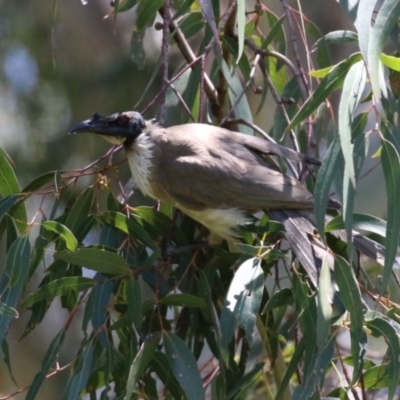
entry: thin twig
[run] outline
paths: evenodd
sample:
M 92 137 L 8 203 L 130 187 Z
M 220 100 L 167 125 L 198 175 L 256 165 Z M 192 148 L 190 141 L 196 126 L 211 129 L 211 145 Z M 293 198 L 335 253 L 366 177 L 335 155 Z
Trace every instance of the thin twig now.
M 249 78 L 246 83 L 241 92 L 237 97 L 234 104 L 232 106 L 226 115 L 222 120 L 220 123 L 220 126 L 223 126 L 224 124 L 230 117 L 239 103 L 246 91 L 249 87 L 254 79 L 255 71 L 261 57 L 259 54 L 256 54 L 255 58 L 252 64 L 251 69 L 249 76 Z
M 296 64 L 300 72 L 300 78 L 304 88 L 307 94 L 307 99 L 311 94 L 310 89 L 303 66 L 301 61 L 299 49 L 297 44 L 296 35 L 293 18 L 292 14 L 291 9 L 287 3 L 287 0 L 281 0 L 283 8 L 286 14 L 289 27 L 290 34 L 293 52 L 295 57 Z M 311 154 L 311 148 L 315 146 L 315 139 L 313 131 L 313 126 L 312 122 L 311 117 L 307 117 L 307 154 Z
M 170 85 L 180 77 L 184 73 L 190 68 L 193 68 L 193 66 L 196 62 L 200 61 L 202 57 L 195 58 L 192 62 L 187 65 L 172 78 L 166 84 Z M 162 94 L 162 90 L 160 90 L 157 95 L 153 97 L 153 98 L 140 113 L 143 115 L 150 109 L 153 104 L 157 102 L 159 98 Z
M 178 47 L 184 57 L 188 63 L 192 65 L 197 58 L 185 38 L 182 32 L 174 20 L 171 20 L 169 24 L 169 29 L 173 36 Z M 218 103 L 218 94 L 213 84 L 207 74 L 204 74 L 205 91 L 209 99 L 213 103 Z M 164 11 L 162 7 L 159 11 L 162 16 L 163 16 Z
M 226 25 L 233 12 L 235 11 L 237 4 L 237 0 L 233 0 L 229 5 L 225 13 L 221 17 L 219 29 L 220 33 L 224 32 L 225 28 Z
M 162 50 L 162 87 L 160 99 L 161 99 L 159 118 L 161 124 L 165 124 L 166 108 L 165 102 L 167 87 L 168 89 L 168 65 L 169 61 L 168 57 L 169 43 L 169 26 L 171 18 L 170 9 L 170 0 L 164 0 L 164 3 L 162 7 L 163 11 L 162 15 L 164 20 L 163 27 Z
M 196 121 L 192 113 L 188 107 L 186 103 L 179 92 L 174 86 L 172 83 L 169 83 L 169 85 L 170 89 L 174 92 L 177 97 L 179 101 L 183 106 L 185 110 L 188 114 L 190 118 L 191 118 L 193 122 L 197 122 Z

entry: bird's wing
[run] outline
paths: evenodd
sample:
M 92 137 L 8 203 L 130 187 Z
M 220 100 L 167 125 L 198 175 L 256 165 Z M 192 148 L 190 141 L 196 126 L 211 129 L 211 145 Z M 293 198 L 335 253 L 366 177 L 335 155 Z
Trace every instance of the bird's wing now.
M 285 159 L 287 159 L 298 162 L 319 165 L 321 165 L 321 161 L 315 158 L 298 152 L 290 148 L 274 143 L 270 141 L 264 140 L 254 136 L 241 134 L 242 133 L 227 131 L 227 136 L 231 136 L 233 140 L 254 151 L 265 154 L 270 155 L 275 155 L 280 156 Z
M 220 135 L 220 128 L 202 130 L 197 124 L 182 126 L 187 128 L 187 132 L 181 127 L 170 128 L 166 131 L 168 140 L 159 147 L 162 152 L 162 157 L 155 156 L 158 160 L 162 159 L 155 168 L 154 175 L 158 177 L 160 185 L 165 193 L 176 202 L 189 209 L 220 208 L 230 208 L 235 207 L 251 211 L 262 209 L 279 209 L 286 208 L 297 209 L 312 208 L 313 197 L 296 179 L 284 175 L 269 165 L 267 160 L 238 141 L 229 139 L 226 135 Z

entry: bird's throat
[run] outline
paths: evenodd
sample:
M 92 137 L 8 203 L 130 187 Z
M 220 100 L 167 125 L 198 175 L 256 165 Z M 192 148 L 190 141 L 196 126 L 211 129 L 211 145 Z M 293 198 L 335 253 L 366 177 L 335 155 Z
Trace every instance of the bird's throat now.
M 151 188 L 150 179 L 151 168 L 152 164 L 153 152 L 152 148 L 153 144 L 147 133 L 141 133 L 135 140 L 133 143 L 126 147 L 127 158 L 134 180 L 143 194 L 153 198 L 157 198 L 156 197 Z

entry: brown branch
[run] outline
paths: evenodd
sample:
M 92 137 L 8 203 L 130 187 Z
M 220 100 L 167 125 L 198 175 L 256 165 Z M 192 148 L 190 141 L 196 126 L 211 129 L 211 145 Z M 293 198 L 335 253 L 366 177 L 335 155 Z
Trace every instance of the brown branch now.
M 179 49 L 186 60 L 189 64 L 193 65 L 197 58 L 193 51 L 186 40 L 182 32 L 174 20 L 169 21 L 169 30 L 172 34 Z M 214 86 L 207 74 L 204 74 L 205 91 L 211 103 L 218 103 L 218 94 Z M 164 19 L 164 8 L 160 8 L 159 12 Z

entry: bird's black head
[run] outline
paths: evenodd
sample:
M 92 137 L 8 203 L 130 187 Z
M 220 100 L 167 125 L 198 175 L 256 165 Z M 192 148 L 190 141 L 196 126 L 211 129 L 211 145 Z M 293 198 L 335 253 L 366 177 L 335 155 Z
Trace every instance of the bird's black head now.
M 106 117 L 101 116 L 95 112 L 92 117 L 93 118 L 84 121 L 72 127 L 69 133 L 74 134 L 76 133 L 87 132 L 95 133 L 101 136 L 110 142 L 118 145 L 131 143 L 138 135 L 142 133 L 146 125 L 145 121 L 139 112 L 132 111 L 125 111 L 127 112 L 116 113 Z

